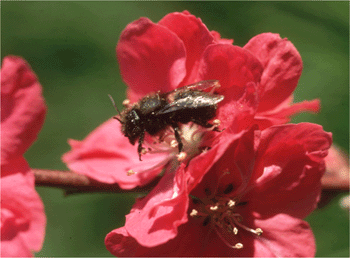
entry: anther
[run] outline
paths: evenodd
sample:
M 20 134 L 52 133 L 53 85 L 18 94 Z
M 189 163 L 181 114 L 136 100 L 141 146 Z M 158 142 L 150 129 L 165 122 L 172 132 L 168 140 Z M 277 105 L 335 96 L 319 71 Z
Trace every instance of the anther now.
M 210 210 L 214 211 L 218 210 L 219 207 L 216 205 L 214 206 L 210 206 Z
M 127 176 L 131 176 L 132 175 L 137 173 L 135 172 L 134 172 L 131 168 L 128 172 L 127 170 Z
M 241 249 L 243 248 L 243 244 L 242 243 L 238 243 L 232 248 Z
M 228 200 L 227 206 L 228 204 L 229 208 L 231 208 L 235 206 L 236 202 L 232 200 L 230 200 L 229 202 Z
M 172 140 L 170 143 L 170 145 L 173 149 L 174 148 L 178 146 L 178 144 L 176 140 Z
M 193 208 L 190 214 L 191 217 L 194 217 L 198 215 L 198 211 L 194 209 Z
M 264 231 L 260 228 L 256 228 L 255 231 L 255 232 L 259 237 L 263 232 Z
M 143 155 L 147 153 L 147 149 L 143 147 L 142 146 L 141 155 Z
M 125 107 L 129 107 L 130 105 L 130 100 L 129 99 L 125 99 L 122 103 Z
M 216 120 L 213 120 L 213 124 L 216 128 L 217 127 L 221 124 L 221 121 L 218 119 L 214 119 Z
M 236 236 L 238 233 L 238 228 L 236 227 L 233 228 L 233 232 Z
M 177 156 L 177 160 L 180 162 L 184 161 L 187 157 L 187 154 L 184 152 L 180 152 Z

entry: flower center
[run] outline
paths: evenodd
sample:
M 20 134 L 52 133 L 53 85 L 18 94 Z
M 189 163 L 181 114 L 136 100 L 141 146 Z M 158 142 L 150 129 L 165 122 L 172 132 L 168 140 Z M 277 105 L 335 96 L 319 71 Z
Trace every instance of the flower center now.
M 175 137 L 174 130 L 170 127 L 160 135 L 146 139 L 145 142 L 148 148 L 144 151 L 149 154 L 156 153 L 162 153 L 167 152 L 171 157 L 176 157 L 179 162 L 187 161 L 199 154 L 207 148 L 209 147 L 203 146 L 203 140 L 206 133 L 212 130 L 193 123 L 189 123 L 187 124 L 181 124 L 179 132 L 182 144 L 183 144 L 183 151 L 179 154 L 178 147 L 178 142 Z
M 251 233 L 259 237 L 263 232 L 261 228 L 252 229 L 243 224 L 243 218 L 238 211 L 239 207 L 243 207 L 249 203 L 240 201 L 239 198 L 224 196 L 226 193 L 230 193 L 233 189 L 233 185 L 229 184 L 227 188 L 223 191 L 224 195 L 220 196 L 215 194 L 211 198 L 210 189 L 205 189 L 207 197 L 203 199 L 193 198 L 193 201 L 197 208 L 191 210 L 190 216 L 194 218 L 203 219 L 203 226 L 207 226 L 209 222 L 221 240 L 229 247 L 235 249 L 239 249 L 243 248 L 243 244 L 237 241 L 240 230 L 243 230 Z M 232 244 L 233 240 L 237 243 Z

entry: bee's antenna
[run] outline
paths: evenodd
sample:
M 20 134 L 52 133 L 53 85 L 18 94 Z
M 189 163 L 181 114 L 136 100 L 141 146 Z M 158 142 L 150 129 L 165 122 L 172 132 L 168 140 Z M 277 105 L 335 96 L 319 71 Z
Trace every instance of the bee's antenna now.
M 109 97 L 112 103 L 112 104 L 117 112 L 118 112 L 119 115 L 121 115 L 121 113 L 117 107 L 114 100 L 110 94 L 108 94 Z M 119 117 L 115 116 L 112 118 L 116 119 L 121 123 L 123 123 L 120 119 Z
M 110 94 L 108 94 L 109 97 L 111 101 L 113 106 L 114 106 L 115 110 L 118 112 L 119 116 L 121 113 L 117 107 L 114 100 Z

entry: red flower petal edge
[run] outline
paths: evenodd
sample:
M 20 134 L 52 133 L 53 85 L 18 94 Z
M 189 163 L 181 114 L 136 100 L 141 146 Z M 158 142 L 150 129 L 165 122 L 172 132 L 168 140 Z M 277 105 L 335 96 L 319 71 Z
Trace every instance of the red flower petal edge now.
M 23 156 L 24 153 L 35 140 L 43 124 L 46 111 L 46 107 L 42 95 L 42 89 L 35 75 L 25 61 L 18 57 L 10 56 L 4 58 L 1 70 L 1 108 L 2 112 L 1 121 L 1 235 L 1 257 L 9 256 L 25 257 L 32 256 L 32 251 L 40 251 L 43 243 L 45 233 L 46 219 L 42 202 L 35 190 L 34 176 L 30 171 L 29 167 Z

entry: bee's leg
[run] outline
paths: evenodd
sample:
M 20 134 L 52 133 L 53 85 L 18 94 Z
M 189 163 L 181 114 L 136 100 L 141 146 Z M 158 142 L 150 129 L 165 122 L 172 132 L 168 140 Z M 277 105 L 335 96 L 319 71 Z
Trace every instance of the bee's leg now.
M 140 135 L 139 138 L 138 144 L 138 148 L 139 160 L 142 161 L 141 158 L 142 151 L 143 149 L 142 144 L 144 140 L 145 132 L 145 130 L 143 130 Z
M 181 153 L 183 149 L 183 144 L 181 140 L 181 137 L 179 131 L 180 130 L 177 124 L 173 123 L 175 124 L 172 124 L 172 127 L 174 130 L 176 140 L 178 143 L 179 154 L 180 153 Z

